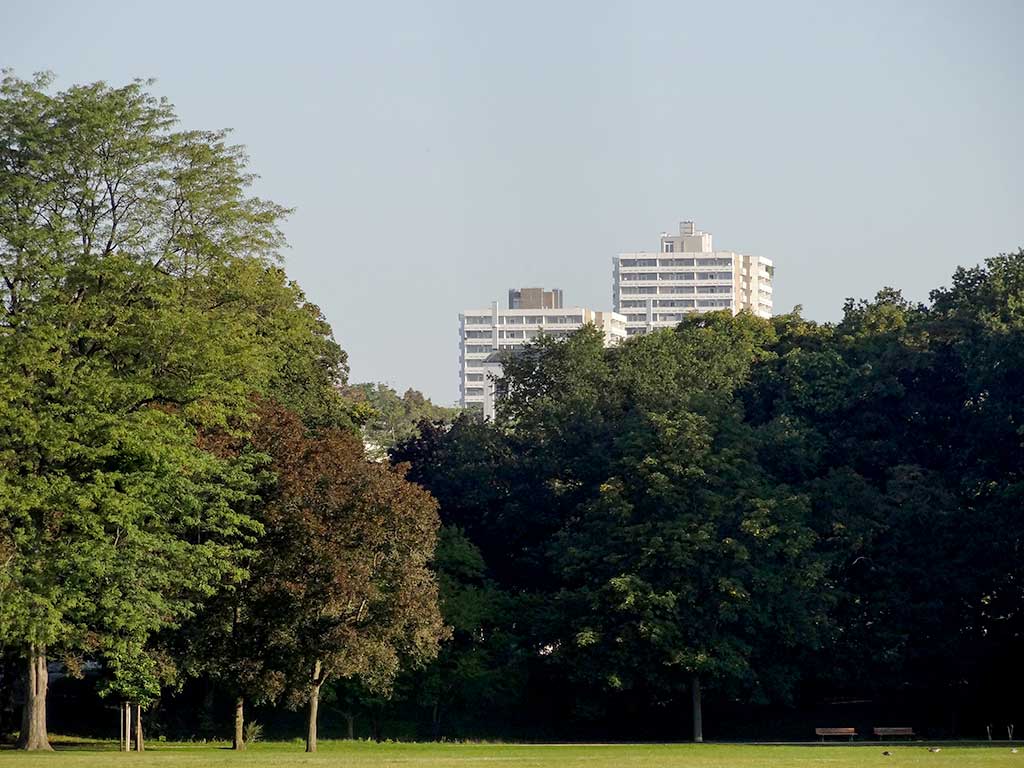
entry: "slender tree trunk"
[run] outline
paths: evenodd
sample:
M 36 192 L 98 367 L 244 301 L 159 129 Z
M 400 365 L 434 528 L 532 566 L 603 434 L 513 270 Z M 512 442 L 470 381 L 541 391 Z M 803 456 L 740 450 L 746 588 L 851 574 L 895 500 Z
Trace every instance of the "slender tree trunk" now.
M 126 713 L 126 702 L 123 701 L 119 703 L 119 727 L 120 737 L 119 750 L 123 752 L 128 750 L 127 718 Z
M 354 740 L 354 715 L 350 712 L 344 712 L 343 716 L 346 722 L 346 736 L 348 740 Z
M 48 738 L 46 720 L 46 702 L 48 683 L 48 674 L 45 648 L 41 646 L 31 645 L 27 659 L 25 701 L 22 713 L 22 724 L 18 744 L 19 748 L 25 750 L 52 750 Z
M 435 741 L 440 739 L 440 719 L 439 702 L 435 699 L 432 709 L 432 736 Z
M 312 677 L 312 689 L 310 694 L 308 718 L 308 727 L 305 752 L 317 752 L 317 723 L 319 699 L 320 688 L 322 684 L 321 673 L 322 665 L 318 659 L 314 665 Z
M 127 701 L 124 703 L 125 737 L 125 751 L 129 752 L 133 750 L 134 741 L 133 736 L 133 723 L 131 702 Z
M 699 743 L 703 741 L 702 720 L 701 685 L 699 675 L 694 674 L 692 680 L 692 699 L 693 721 L 693 741 Z
M 137 703 L 134 706 L 135 733 L 136 743 L 136 752 L 144 752 L 144 743 L 141 714 L 142 712 L 141 704 Z
M 236 699 L 235 707 L 234 734 L 232 748 L 240 751 L 245 749 L 246 745 L 244 739 L 244 697 L 240 695 Z

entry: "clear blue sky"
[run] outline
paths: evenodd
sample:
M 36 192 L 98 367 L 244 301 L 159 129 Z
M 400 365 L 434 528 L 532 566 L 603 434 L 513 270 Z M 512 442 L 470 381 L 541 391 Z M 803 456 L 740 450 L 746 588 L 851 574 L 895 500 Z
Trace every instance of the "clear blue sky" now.
M 57 73 L 59 87 L 75 82 L 155 77 L 188 128 L 230 127 L 249 148 L 260 194 L 297 209 L 287 225 L 287 269 L 323 309 L 351 358 L 352 378 L 416 387 L 443 404 L 457 397 L 457 314 L 462 308 L 486 305 L 514 285 L 561 286 L 569 304 L 611 308 L 611 256 L 620 251 L 653 249 L 659 233 L 688 218 L 715 235 L 715 246 L 769 256 L 777 261 L 776 312 L 801 304 L 808 318 L 836 320 L 846 296 L 864 297 L 889 284 L 922 301 L 960 265 L 1024 245 L 1024 2 L 996 2 L 501 2 L 92 2 L 0 0 L 0 63 L 25 76 L 44 68 Z

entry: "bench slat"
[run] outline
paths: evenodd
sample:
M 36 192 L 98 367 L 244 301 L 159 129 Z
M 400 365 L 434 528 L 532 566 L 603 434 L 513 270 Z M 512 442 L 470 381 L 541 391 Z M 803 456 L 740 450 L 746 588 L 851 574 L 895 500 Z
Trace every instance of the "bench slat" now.
M 831 728 L 815 728 L 815 732 L 823 742 L 826 736 L 843 736 L 847 737 L 852 741 L 856 736 L 856 729 L 852 727 L 833 727 Z

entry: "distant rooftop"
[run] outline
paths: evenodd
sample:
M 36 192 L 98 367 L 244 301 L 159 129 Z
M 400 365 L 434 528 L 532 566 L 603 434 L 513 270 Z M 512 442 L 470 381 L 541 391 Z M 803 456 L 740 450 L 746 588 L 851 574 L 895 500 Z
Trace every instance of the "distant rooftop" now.
M 508 289 L 508 309 L 555 309 L 563 307 L 563 291 L 557 288 L 546 291 L 538 286 L 529 288 L 522 288 Z

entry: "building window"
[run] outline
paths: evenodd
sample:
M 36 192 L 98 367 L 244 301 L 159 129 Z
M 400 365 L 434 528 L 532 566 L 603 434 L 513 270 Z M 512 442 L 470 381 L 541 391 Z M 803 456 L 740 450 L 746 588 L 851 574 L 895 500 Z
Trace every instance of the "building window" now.
M 671 241 L 665 241 L 663 244 L 663 252 L 670 253 L 674 252 L 674 243 Z

